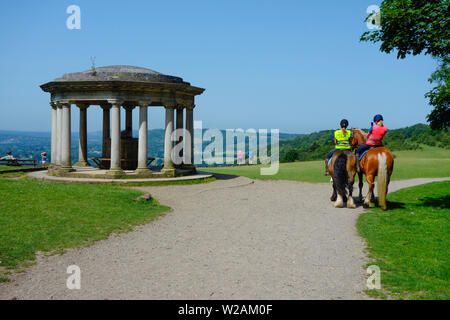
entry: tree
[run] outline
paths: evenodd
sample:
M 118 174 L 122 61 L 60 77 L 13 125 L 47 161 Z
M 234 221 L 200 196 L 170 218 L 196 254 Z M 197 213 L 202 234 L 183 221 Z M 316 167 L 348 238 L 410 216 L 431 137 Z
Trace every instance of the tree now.
M 450 126 L 449 91 L 449 75 L 450 29 L 449 16 L 450 0 L 383 0 L 380 9 L 381 21 L 379 30 L 365 32 L 359 40 L 374 43 L 381 42 L 380 51 L 387 53 L 397 50 L 397 59 L 403 59 L 408 55 L 429 54 L 440 61 L 438 69 L 431 75 L 430 82 L 438 85 L 425 95 L 434 109 L 427 117 L 432 129 L 442 129 Z
M 449 66 L 450 62 L 450 57 L 444 57 L 438 69 L 431 75 L 430 82 L 436 82 L 437 86 L 424 95 L 429 99 L 431 105 L 435 107 L 433 111 L 427 116 L 427 119 L 430 123 L 431 128 L 437 130 L 447 128 L 450 124 L 450 111 L 449 107 L 450 101 L 450 70 Z
M 280 160 L 281 163 L 292 162 L 299 160 L 299 155 L 297 151 L 298 150 L 292 149 L 294 150 L 290 150 L 285 154 L 284 154 Z

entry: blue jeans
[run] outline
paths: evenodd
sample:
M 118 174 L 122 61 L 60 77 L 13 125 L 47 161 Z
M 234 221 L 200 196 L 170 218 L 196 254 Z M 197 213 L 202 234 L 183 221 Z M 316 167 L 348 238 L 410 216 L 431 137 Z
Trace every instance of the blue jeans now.
M 367 150 L 371 148 L 373 146 L 368 145 L 365 143 L 361 145 L 356 149 L 356 154 L 360 155 L 366 151 Z
M 328 153 L 327 152 L 326 159 L 327 160 L 331 159 L 334 153 L 335 152 L 339 150 L 345 151 L 348 150 L 350 151 L 352 149 L 338 149 L 336 148 L 332 150 Z
M 371 149 L 372 148 L 381 147 L 384 145 L 368 145 L 365 143 L 361 145 L 356 149 L 356 155 L 357 153 L 358 157 L 367 150 Z
M 335 151 L 339 150 L 338 149 L 335 149 L 331 150 L 331 151 L 327 153 L 326 158 L 327 162 L 330 158 L 332 158 L 333 155 Z

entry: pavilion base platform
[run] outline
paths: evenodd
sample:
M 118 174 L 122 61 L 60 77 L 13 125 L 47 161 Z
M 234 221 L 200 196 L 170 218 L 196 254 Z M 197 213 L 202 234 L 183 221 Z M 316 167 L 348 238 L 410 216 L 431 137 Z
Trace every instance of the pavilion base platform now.
M 177 169 L 173 169 L 157 171 L 153 171 L 149 169 L 125 170 L 113 170 L 101 169 L 93 167 L 75 166 L 69 169 L 57 166 L 52 166 L 47 173 L 49 176 L 73 178 L 105 179 L 147 179 L 170 178 L 175 178 L 196 175 L 197 173 L 194 166 L 190 167 L 181 167 Z
M 111 183 L 124 184 L 131 183 L 154 182 L 164 182 L 186 180 L 191 180 L 206 179 L 212 177 L 212 174 L 203 172 L 197 172 L 193 175 L 191 171 L 181 169 L 177 170 L 177 177 L 167 177 L 164 173 L 156 171 L 150 171 L 150 173 L 146 172 L 145 177 L 131 170 L 124 170 L 122 176 L 118 178 L 113 178 L 107 174 L 109 170 L 87 167 L 79 167 L 73 169 L 76 171 L 69 172 L 63 175 L 59 174 L 51 174 L 50 171 L 38 171 L 30 173 L 28 176 L 32 178 L 44 181 L 55 182 L 87 183 Z
M 90 167 L 90 164 L 86 161 L 79 161 L 73 166 L 76 167 Z
M 51 165 L 48 169 L 49 174 L 56 176 L 65 176 L 71 173 L 71 172 L 75 172 L 77 170 L 73 167 L 64 167 L 56 165 Z

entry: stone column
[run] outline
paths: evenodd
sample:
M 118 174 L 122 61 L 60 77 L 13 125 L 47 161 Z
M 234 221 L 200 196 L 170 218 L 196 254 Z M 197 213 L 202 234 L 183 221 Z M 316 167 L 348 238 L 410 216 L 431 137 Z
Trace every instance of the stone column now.
M 52 123 L 51 144 L 51 162 L 49 162 L 53 165 L 56 165 L 57 161 L 57 138 L 58 134 L 57 127 L 57 108 L 56 104 L 52 102 L 50 104 L 52 108 Z
M 176 110 L 176 125 L 177 135 L 181 133 L 179 132 L 183 132 L 183 125 L 184 127 L 183 120 L 183 115 L 184 107 L 182 106 L 178 106 Z M 183 156 L 184 152 L 182 148 L 177 156 L 178 157 L 180 157 L 181 163 L 180 165 L 183 165 Z M 177 146 L 178 145 L 183 143 L 183 134 L 180 135 L 182 136 L 179 136 L 176 142 Z
M 76 104 L 79 108 L 80 113 L 79 126 L 79 153 L 78 162 L 74 165 L 77 166 L 84 167 L 89 166 L 88 162 L 87 161 L 87 108 L 90 106 L 87 104 Z
M 63 103 L 62 106 L 62 145 L 61 152 L 62 150 L 61 159 L 61 170 L 66 171 L 72 171 L 71 158 L 71 107 L 70 103 Z
M 120 110 L 121 102 L 120 102 L 114 100 L 110 102 L 112 105 L 111 128 L 111 163 L 110 170 L 106 173 L 114 177 L 119 177 L 124 174 L 121 168 L 120 163 L 121 156 L 120 151 Z
M 110 138 L 110 112 L 111 106 L 109 105 L 100 105 L 103 110 L 103 121 L 102 142 L 102 157 L 105 158 L 110 157 L 108 156 L 107 147 L 107 142 Z
M 63 130 L 62 123 L 62 105 L 58 103 L 57 104 L 57 130 L 56 149 L 56 163 L 59 167 L 61 165 L 62 151 L 62 134 Z
M 144 103 L 139 106 L 139 130 L 138 153 L 138 165 L 136 173 L 143 175 L 150 175 L 151 171 L 148 167 L 147 163 L 148 159 L 148 103 Z
M 172 161 L 172 156 L 173 146 L 172 135 L 174 127 L 174 106 L 167 105 L 169 106 L 165 106 L 166 113 L 165 116 L 165 133 L 164 156 L 164 167 L 161 172 L 168 176 L 175 176 L 175 170 L 174 165 Z
M 193 158 L 194 160 L 194 122 L 193 113 L 194 105 L 186 107 L 186 119 L 185 130 L 186 128 L 185 135 L 185 153 L 184 162 L 186 167 L 188 167 L 195 168 Z

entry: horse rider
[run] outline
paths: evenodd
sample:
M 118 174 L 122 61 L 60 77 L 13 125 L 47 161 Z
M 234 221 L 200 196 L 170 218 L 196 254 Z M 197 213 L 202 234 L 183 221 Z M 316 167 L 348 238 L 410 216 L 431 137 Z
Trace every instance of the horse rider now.
M 326 156 L 325 163 L 325 174 L 323 175 L 329 175 L 328 166 L 329 161 L 332 157 L 335 151 L 340 150 L 350 150 L 351 148 L 350 142 L 351 136 L 351 130 L 347 130 L 348 124 L 349 126 L 348 120 L 344 119 L 342 119 L 340 123 L 340 125 L 341 129 L 336 130 L 334 133 L 334 138 L 335 148 L 329 152 Z
M 373 147 L 383 146 L 382 140 L 388 129 L 384 126 L 383 121 L 383 117 L 380 113 L 374 116 L 373 121 L 375 124 L 372 123 L 372 125 L 369 131 L 369 134 L 366 142 L 359 146 L 356 151 L 357 162 L 357 170 L 360 171 L 359 158 L 362 154 L 366 151 Z

